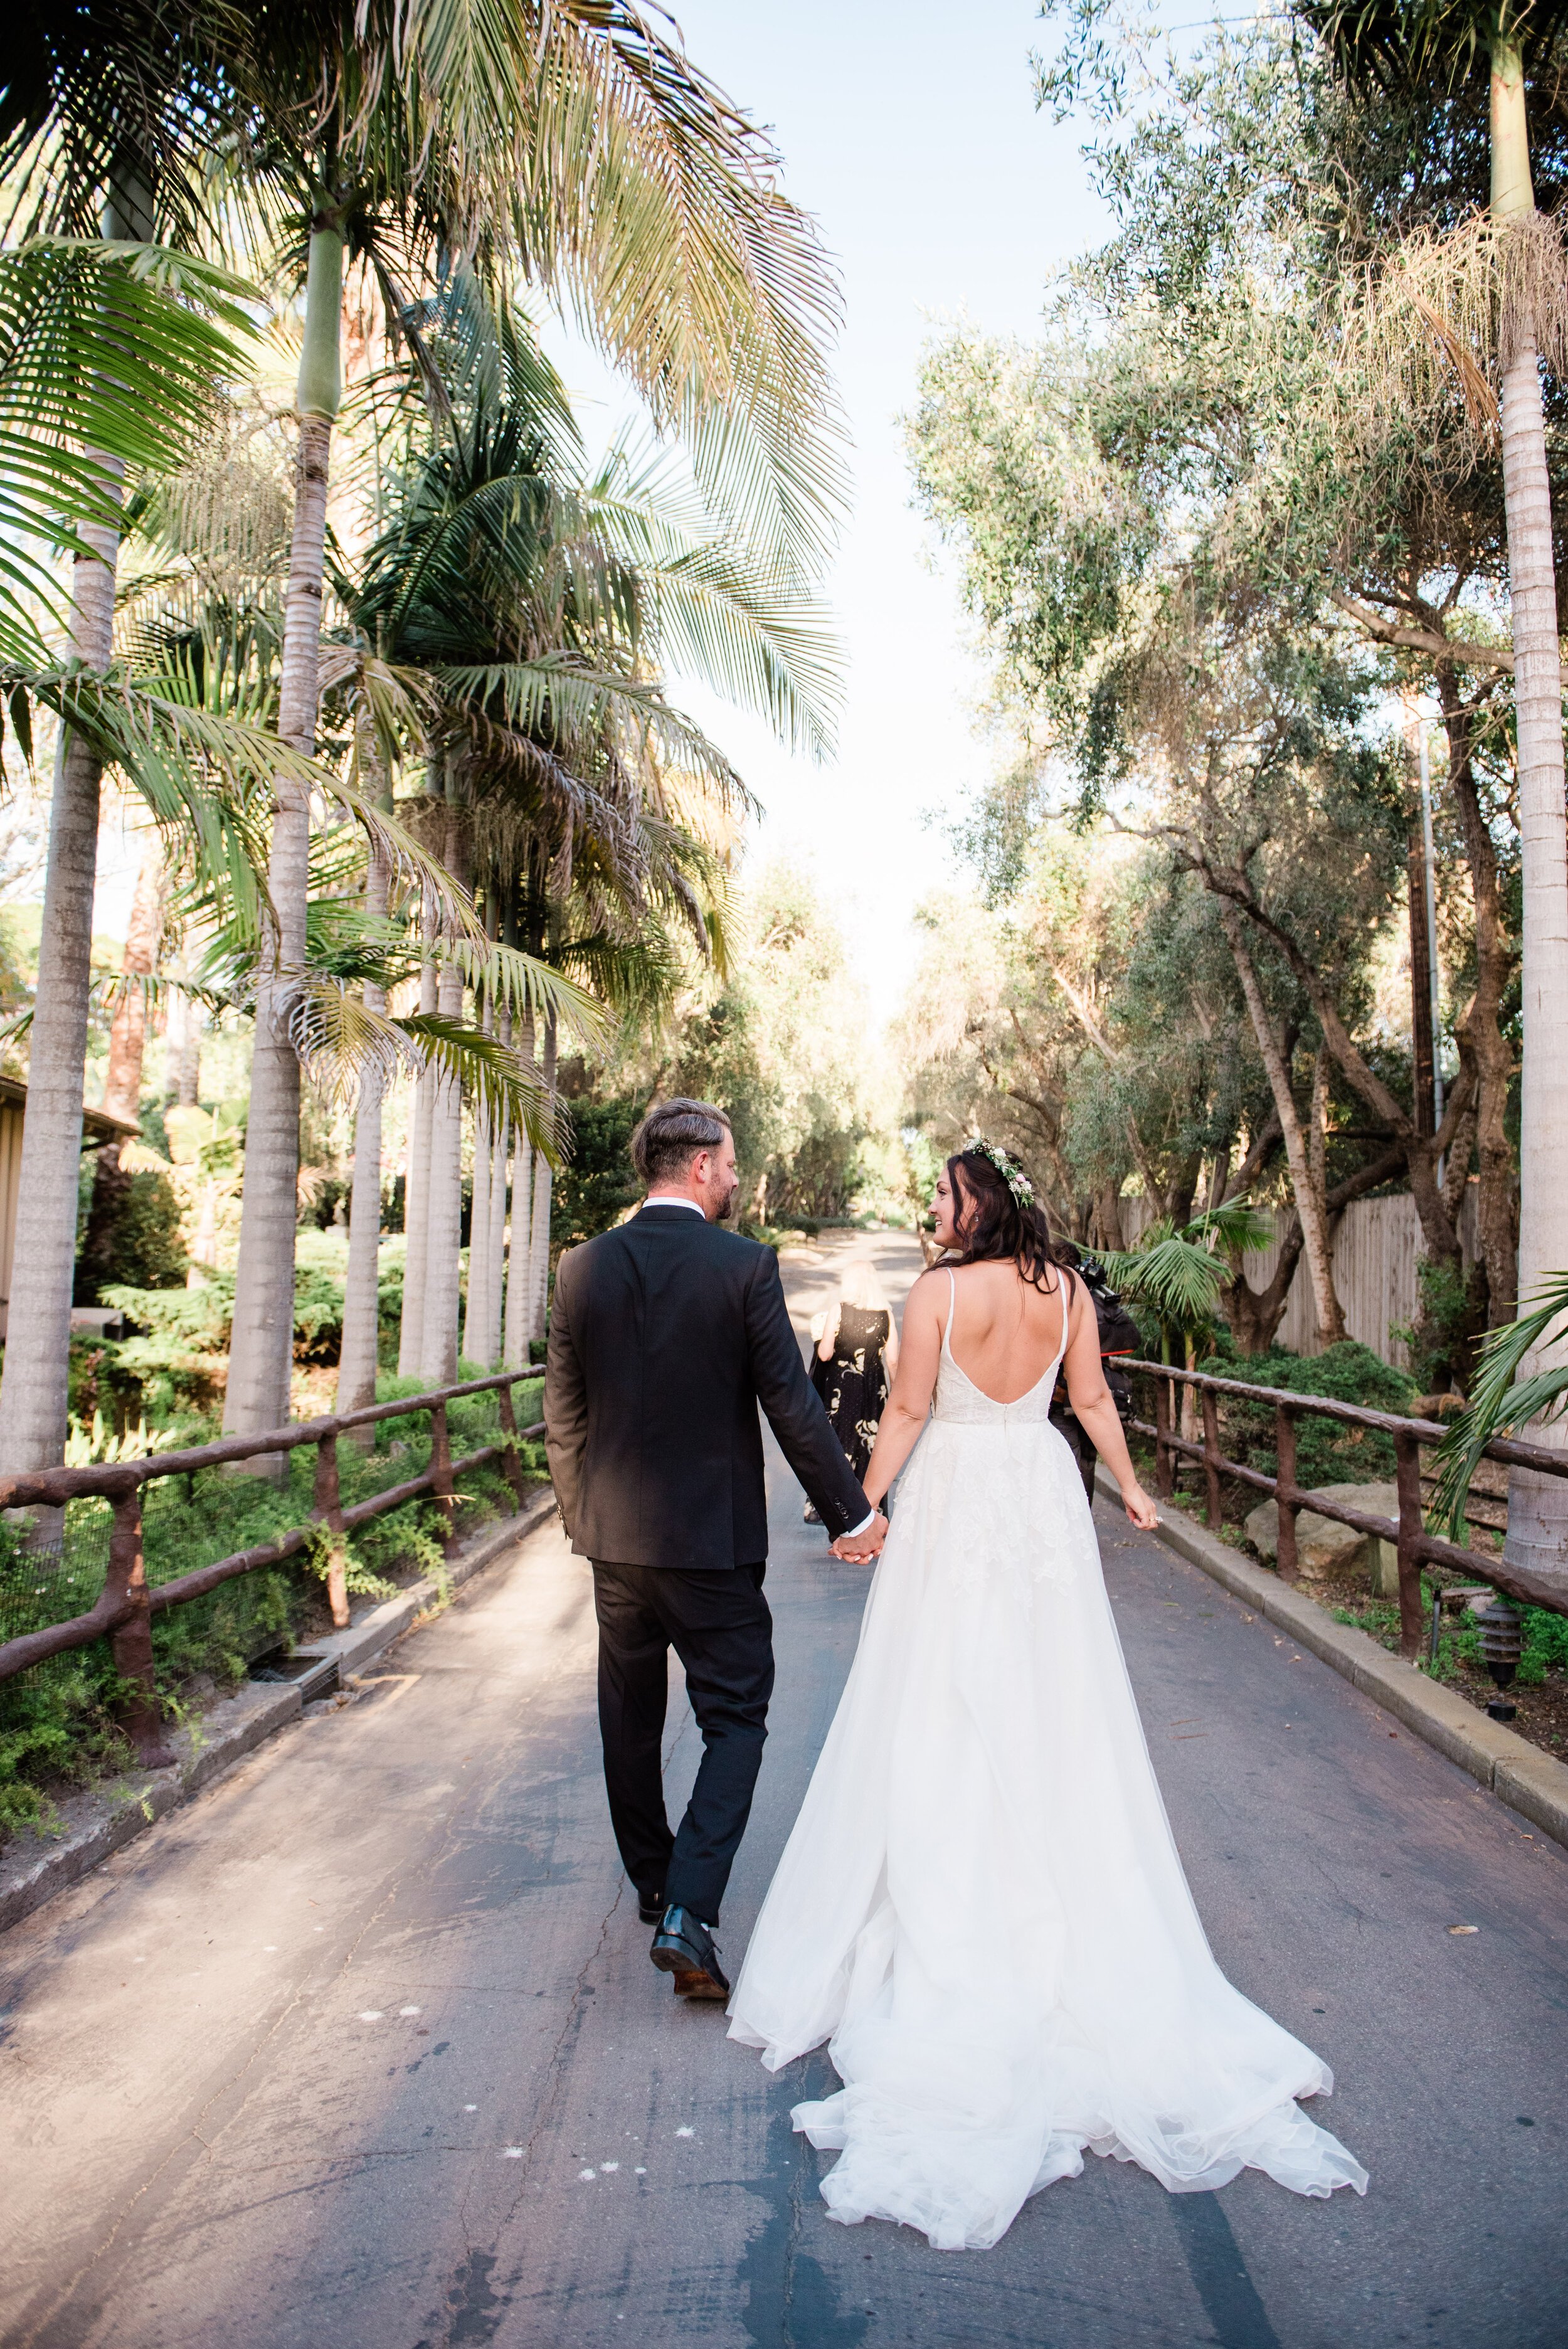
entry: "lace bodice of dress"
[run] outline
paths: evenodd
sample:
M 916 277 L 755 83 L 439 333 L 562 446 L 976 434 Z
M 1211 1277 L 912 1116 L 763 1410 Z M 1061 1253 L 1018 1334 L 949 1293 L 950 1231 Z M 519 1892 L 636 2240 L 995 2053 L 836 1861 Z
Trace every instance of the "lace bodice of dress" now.
M 951 1351 L 951 1332 L 955 1295 L 955 1278 L 949 1268 L 950 1299 L 934 1403 L 934 1417 L 944 1423 L 1005 1425 L 1047 1422 L 1067 1340 L 1068 1300 L 1064 1298 L 1062 1335 L 1056 1356 L 1037 1383 L 1020 1397 L 1007 1403 L 998 1402 L 980 1390 L 956 1362 Z

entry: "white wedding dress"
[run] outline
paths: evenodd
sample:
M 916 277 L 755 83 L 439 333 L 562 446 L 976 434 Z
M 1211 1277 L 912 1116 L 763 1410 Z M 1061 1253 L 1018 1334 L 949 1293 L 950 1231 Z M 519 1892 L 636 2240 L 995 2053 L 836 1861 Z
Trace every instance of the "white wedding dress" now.
M 1367 2186 L 1367 2172 L 1294 2101 L 1332 2089 L 1328 2066 L 1230 1984 L 1212 1956 L 1170 1831 L 1104 1586 L 1096 1537 L 1075 1458 L 1047 1416 L 1061 1355 L 1028 1395 L 1005 1405 L 984 1395 L 952 1358 L 950 1302 L 934 1411 L 904 1479 L 844 1692 L 735 1986 L 730 2033 L 776 2070 L 826 2040 L 843 2089 L 793 2109 L 795 2127 L 841 2156 L 820 2187 L 832 2217 L 850 2224 L 872 2216 L 919 2227 L 938 2250 L 992 2246 L 1032 2193 L 1082 2170 L 1084 2149 L 1139 2162 L 1172 2192 L 1220 2188 L 1250 2164 L 1304 2195 Z

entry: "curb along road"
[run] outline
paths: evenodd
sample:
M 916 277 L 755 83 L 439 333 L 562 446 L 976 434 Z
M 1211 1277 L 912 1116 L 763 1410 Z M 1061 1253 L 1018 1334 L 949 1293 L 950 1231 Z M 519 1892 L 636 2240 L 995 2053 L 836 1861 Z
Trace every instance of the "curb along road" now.
M 129 1773 L 111 1787 L 71 1797 L 58 1806 L 65 1832 L 46 1837 L 17 1835 L 0 1857 L 0 1931 L 13 1926 L 222 1775 L 276 1732 L 301 1717 L 308 1693 L 337 1685 L 381 1656 L 441 1598 L 441 1584 L 424 1577 L 339 1632 L 294 1651 L 312 1663 L 302 1682 L 247 1682 L 233 1695 L 211 1708 L 193 1728 L 181 1727 L 171 1740 L 181 1758 L 169 1770 Z M 513 1516 L 485 1531 L 448 1560 L 444 1580 L 449 1591 L 460 1588 L 545 1520 L 554 1506 L 553 1491 L 545 1485 Z
M 1561 1845 L 1568 1847 L 1568 1764 L 1556 1760 L 1354 1628 L 1336 1623 L 1315 1602 L 1247 1559 L 1169 1502 L 1161 1502 L 1159 1537 L 1166 1545 L 1266 1618 L 1287 1629 L 1295 1639 Z

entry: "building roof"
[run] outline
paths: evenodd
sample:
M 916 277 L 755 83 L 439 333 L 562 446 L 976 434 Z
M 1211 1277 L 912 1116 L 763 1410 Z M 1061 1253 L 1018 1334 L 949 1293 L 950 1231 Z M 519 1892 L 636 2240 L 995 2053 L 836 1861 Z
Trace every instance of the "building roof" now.
M 138 1138 L 139 1128 L 136 1123 L 124 1121 L 91 1106 L 85 1105 L 83 1113 L 85 1134 L 100 1143 Z M 28 1087 L 20 1079 L 0 1073 L 0 1106 L 15 1106 L 25 1111 Z

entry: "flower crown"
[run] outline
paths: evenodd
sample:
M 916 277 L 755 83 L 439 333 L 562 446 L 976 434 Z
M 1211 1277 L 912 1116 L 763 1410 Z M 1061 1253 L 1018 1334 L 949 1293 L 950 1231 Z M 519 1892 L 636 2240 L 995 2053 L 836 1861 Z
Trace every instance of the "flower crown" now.
M 1021 1205 L 1032 1205 L 1034 1198 L 1033 1187 L 1027 1178 L 1002 1148 L 976 1136 L 965 1144 L 965 1151 L 985 1156 L 1002 1175 L 1016 1200 Z

